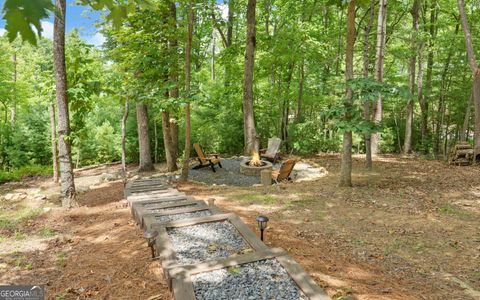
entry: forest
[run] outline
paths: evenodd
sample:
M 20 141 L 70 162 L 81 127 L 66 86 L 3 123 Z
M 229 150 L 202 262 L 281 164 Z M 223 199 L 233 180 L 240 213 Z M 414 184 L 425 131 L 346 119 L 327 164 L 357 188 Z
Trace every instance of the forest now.
M 324 167 L 327 171 L 329 189 L 305 194 L 300 183 L 266 196 L 274 203 L 285 196 L 311 200 L 312 195 L 332 195 L 336 199 L 358 199 L 347 205 L 361 210 L 384 198 L 397 199 L 390 189 L 423 189 L 409 179 L 433 176 L 431 188 L 423 179 L 427 195 L 442 190 L 438 197 L 448 197 L 456 192 L 475 190 L 480 183 L 474 180 L 480 158 L 480 71 L 477 60 L 480 56 L 480 2 L 475 0 L 196 0 L 4 0 L 0 27 L 0 191 L 10 192 L 9 185 L 48 178 L 58 190 L 60 207 L 81 209 L 89 195 L 77 187 L 76 179 L 91 166 L 119 166 L 116 170 L 125 184 L 133 174 L 173 174 L 176 183 L 206 197 L 209 190 L 195 183 L 200 176 L 212 176 L 206 168 L 200 173 L 192 169 L 198 152 L 192 145 L 200 144 L 206 153 L 219 153 L 222 158 L 254 155 L 274 137 L 281 139 L 280 155 Z M 68 12 L 75 5 L 100 16 L 92 26 L 102 37 L 102 43 L 94 45 L 85 38 L 81 28 L 68 29 Z M 461 222 L 475 222 L 472 214 L 478 214 L 478 191 L 458 199 L 472 199 L 473 210 L 463 213 L 450 203 L 438 202 L 436 212 L 442 216 L 460 216 Z M 463 277 L 465 294 L 455 294 L 455 300 L 480 296 L 478 266 Z M 327 288 L 329 296 L 338 300 L 356 292 Z M 370 241 L 385 253 L 403 248 Z M 241 201 L 242 194 L 235 190 L 214 190 Z M 465 167 L 452 166 L 459 153 L 467 155 Z M 410 299 L 408 293 L 395 285 L 392 290 L 403 292 L 390 299 Z M 42 25 L 45 20 L 54 22 L 51 37 Z M 473 251 L 478 241 L 462 245 Z M 315 181 L 311 185 L 320 190 L 323 184 Z M 430 206 L 424 203 L 419 210 L 429 210 Z M 3 228 L 0 215 L 0 243 Z M 388 185 L 385 197 L 380 191 Z M 16 234 L 12 228 L 6 236 Z M 427 299 L 445 296 L 441 293 Z M 389 182 L 382 185 L 381 177 Z M 272 204 L 264 199 L 262 205 Z

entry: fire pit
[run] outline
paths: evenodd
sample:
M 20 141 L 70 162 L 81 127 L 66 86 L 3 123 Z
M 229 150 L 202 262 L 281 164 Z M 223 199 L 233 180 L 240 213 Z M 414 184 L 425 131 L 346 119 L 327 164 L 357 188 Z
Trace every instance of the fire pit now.
M 261 171 L 263 170 L 267 170 L 271 171 L 272 169 L 272 163 L 265 161 L 260 160 L 260 159 L 257 153 L 254 153 L 251 160 L 246 160 L 241 162 L 240 165 L 240 173 L 241 173 L 248 176 L 260 176 Z

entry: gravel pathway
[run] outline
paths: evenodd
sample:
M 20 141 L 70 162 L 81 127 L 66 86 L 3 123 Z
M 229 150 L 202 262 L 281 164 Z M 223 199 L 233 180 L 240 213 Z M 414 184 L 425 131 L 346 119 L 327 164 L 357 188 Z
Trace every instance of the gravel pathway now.
M 245 251 L 251 251 L 250 247 L 233 225 L 228 221 L 219 221 L 202 224 L 175 228 L 167 228 L 178 262 L 182 264 L 191 264 L 217 258 L 226 257 Z
M 157 216 L 155 217 L 158 222 L 163 223 L 171 222 L 173 221 L 186 219 L 191 218 L 201 217 L 210 216 L 211 212 L 208 210 L 200 210 L 202 211 L 197 211 L 184 213 L 180 213 L 168 215 Z
M 220 185 L 225 184 L 225 185 L 244 186 L 251 186 L 255 184 L 260 184 L 260 178 L 255 176 L 247 176 L 240 173 L 240 163 L 245 159 L 241 158 L 236 159 L 222 159 L 221 162 L 223 168 L 216 167 L 216 172 L 214 173 L 209 167 L 195 170 L 189 170 L 189 176 L 190 180 L 212 184 Z
M 196 299 L 199 300 L 231 300 L 235 299 L 242 300 L 255 299 L 274 300 L 291 300 L 308 299 L 276 259 L 268 259 L 229 268 L 197 274 L 192 277 Z

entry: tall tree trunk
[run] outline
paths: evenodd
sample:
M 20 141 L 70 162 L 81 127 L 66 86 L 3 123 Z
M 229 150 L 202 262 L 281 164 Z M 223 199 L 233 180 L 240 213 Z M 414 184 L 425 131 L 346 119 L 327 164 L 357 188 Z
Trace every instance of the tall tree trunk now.
M 375 15 L 374 8 L 375 4 L 375 0 L 372 0 L 370 7 L 370 18 L 364 29 L 363 54 L 363 77 L 368 79 L 369 75 L 369 65 L 370 67 L 369 51 L 370 45 L 369 40 L 369 36 L 372 28 Z M 369 132 L 364 133 L 366 161 L 365 166 L 367 170 L 372 170 L 372 165 L 371 142 L 371 133 Z M 363 108 L 364 116 L 365 121 L 369 122 L 371 121 L 370 110 L 371 102 L 366 100 L 363 104 Z
M 348 4 L 347 23 L 347 32 L 346 55 L 345 64 L 346 62 L 346 67 L 345 78 L 347 82 L 353 79 L 353 62 L 355 38 L 356 34 L 355 29 L 355 0 L 351 0 Z M 345 131 L 343 137 L 343 149 L 341 165 L 340 186 L 344 187 L 348 187 L 352 186 L 351 176 L 352 168 L 352 131 Z M 351 120 L 350 110 L 353 104 L 353 90 L 347 86 L 346 93 L 346 99 L 344 103 L 346 109 L 345 118 L 346 122 L 350 122 Z
M 58 170 L 57 139 L 56 129 L 55 114 L 55 107 L 53 103 L 51 103 L 49 109 L 50 114 L 51 132 L 51 142 L 53 173 L 53 180 L 56 184 L 57 183 L 59 179 Z
M 384 61 L 386 38 L 386 28 L 387 6 L 387 0 L 380 0 L 379 7 L 377 26 L 376 54 L 374 79 L 382 83 L 383 79 Z M 383 111 L 383 106 L 382 95 L 379 93 L 378 98 L 374 103 L 373 112 L 373 119 L 376 124 L 378 124 L 382 121 Z M 371 151 L 372 155 L 377 155 L 379 152 L 379 142 L 381 137 L 381 133 L 376 132 L 371 135 Z
M 211 66 L 211 80 L 214 81 L 215 81 L 215 64 L 216 48 L 216 44 L 215 31 L 213 31 L 212 34 L 212 49 Z
M 189 4 L 188 11 L 188 23 L 187 38 L 185 52 L 185 93 L 187 97 L 187 102 L 185 108 L 185 139 L 184 160 L 182 169 L 181 180 L 186 181 L 188 180 L 191 140 L 191 134 L 190 111 L 190 103 L 188 100 L 190 97 L 191 68 L 191 54 L 193 34 L 194 25 L 195 17 L 195 9 L 194 11 L 195 0 L 191 0 Z
M 443 116 L 445 112 L 444 108 L 445 98 L 449 68 L 451 63 L 451 61 L 453 54 L 454 48 L 455 47 L 451 46 L 448 53 L 441 76 L 440 83 L 440 93 L 438 101 L 438 106 L 436 114 L 435 131 L 433 147 L 433 151 L 436 158 L 440 151 L 440 141 L 441 129 L 443 125 Z M 454 36 L 455 40 L 459 31 L 460 25 L 458 22 L 455 27 Z
M 139 145 L 139 161 L 139 172 L 143 172 L 150 171 L 154 170 L 154 166 L 152 162 L 151 153 L 150 141 L 148 127 L 148 117 L 147 104 L 137 103 L 136 105 L 137 125 Z
M 413 97 L 415 93 L 415 83 L 416 63 L 418 51 L 418 47 L 417 43 L 419 23 L 419 16 L 420 0 L 414 0 L 411 12 L 413 21 L 412 26 L 412 50 L 411 48 L 412 55 L 410 61 L 408 70 L 409 78 L 409 88 Z M 412 139 L 413 123 L 414 103 L 413 99 L 409 99 L 406 109 L 406 122 L 405 129 L 404 150 L 403 148 L 405 154 L 410 154 L 412 151 Z
M 463 125 L 459 133 L 459 140 L 463 142 L 467 140 L 467 138 L 466 134 L 469 128 L 469 123 L 471 112 L 471 106 L 474 105 L 473 91 L 472 89 L 472 93 L 471 93 L 469 102 L 467 105 L 464 120 Z
M 297 123 L 303 122 L 302 121 L 302 117 L 303 119 L 302 112 L 303 98 L 304 90 L 305 70 L 305 59 L 303 56 L 302 59 L 300 66 L 299 77 L 299 88 L 297 104 L 296 118 L 295 118 Z
M 424 45 L 423 42 L 420 42 L 418 48 L 418 64 L 417 87 L 417 96 L 420 108 L 421 108 L 421 138 L 422 152 L 425 152 L 423 148 L 423 141 L 425 141 L 426 135 L 426 125 L 428 120 L 427 117 L 428 117 L 426 107 L 426 100 L 424 95 L 423 84 L 423 49 Z M 425 118 L 425 120 L 422 119 Z
M 248 0 L 247 9 L 247 35 L 245 55 L 244 84 L 243 102 L 244 124 L 244 155 L 251 155 L 253 151 L 259 151 L 255 147 L 257 143 L 257 136 L 255 126 L 254 116 L 253 93 L 254 54 L 256 41 L 255 32 L 255 20 L 256 0 Z
M 176 171 L 177 169 L 175 153 L 175 149 L 173 147 L 172 138 L 171 133 L 172 133 L 170 117 L 168 112 L 164 111 L 162 113 L 162 128 L 163 136 L 165 147 L 165 151 L 167 166 L 167 171 L 169 172 Z
M 11 123 L 12 127 L 15 127 L 17 115 L 17 95 L 16 91 L 17 75 L 17 54 L 15 51 L 12 56 L 13 70 L 13 74 L 12 78 L 13 82 L 13 104 L 11 110 Z
M 436 25 L 437 17 L 438 13 L 437 4 L 437 0 L 431 0 L 430 5 L 430 9 L 429 40 L 428 49 L 427 68 L 426 79 L 425 92 L 425 96 L 421 99 L 425 100 L 420 103 L 421 113 L 422 113 L 421 120 L 421 133 L 422 139 L 421 143 L 424 154 L 428 154 L 429 150 L 428 144 L 429 136 L 428 127 L 429 103 L 432 97 L 432 80 L 434 57 L 434 50 L 433 52 L 437 32 Z
M 475 121 L 474 144 L 474 151 L 475 163 L 480 159 L 480 70 L 476 61 L 475 55 L 474 51 L 470 32 L 468 22 L 465 11 L 465 7 L 464 0 L 457 0 L 460 13 L 460 16 L 466 44 L 468 60 L 472 71 L 473 81 L 473 91 L 475 114 Z
M 124 176 L 125 176 L 127 171 L 126 164 L 126 123 L 128 118 L 129 112 L 129 105 L 128 98 L 125 98 L 124 113 L 122 118 L 121 127 L 121 148 L 122 154 L 121 152 L 122 167 L 122 171 Z
M 233 39 L 234 11 L 235 1 L 233 0 L 229 0 L 228 3 L 228 14 L 227 35 L 226 39 L 227 41 L 227 45 L 225 46 L 229 47 L 232 45 Z
M 154 164 L 158 163 L 158 142 L 157 127 L 157 123 L 155 119 L 153 120 L 154 126 L 154 161 L 153 159 Z
M 68 103 L 67 92 L 67 78 L 65 62 L 65 26 L 66 4 L 66 0 L 55 0 L 56 13 L 54 16 L 54 39 L 53 44 L 55 76 L 56 84 L 56 98 L 58 113 L 58 144 L 60 168 L 62 203 L 62 207 L 70 208 L 78 205 L 75 200 L 75 189 L 73 169 L 71 155 L 70 132 L 70 127 Z
M 178 67 L 178 59 L 177 54 L 178 42 L 175 33 L 177 29 L 177 22 L 176 5 L 175 1 L 170 1 L 170 15 L 172 27 L 172 33 L 169 40 L 169 45 L 171 56 L 172 65 L 170 69 L 170 81 L 174 86 L 169 92 L 170 98 L 179 98 L 179 87 L 177 67 Z M 175 164 L 170 166 L 175 168 L 168 171 L 173 171 L 177 170 L 176 161 L 178 157 L 178 123 L 176 119 L 169 114 L 170 118 L 170 139 L 168 142 L 172 144 L 168 146 L 171 150 L 172 158 L 175 162 Z

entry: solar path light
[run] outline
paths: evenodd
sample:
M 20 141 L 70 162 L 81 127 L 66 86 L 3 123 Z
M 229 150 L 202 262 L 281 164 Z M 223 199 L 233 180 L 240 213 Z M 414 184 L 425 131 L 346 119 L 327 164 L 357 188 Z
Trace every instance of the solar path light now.
M 267 224 L 269 220 L 268 217 L 261 215 L 260 215 L 256 217 L 256 220 L 258 224 L 259 229 L 261 233 L 261 240 L 263 241 L 264 230 L 267 228 Z
M 157 235 L 158 237 L 158 232 L 156 231 L 146 230 L 144 233 L 144 238 L 147 240 L 148 246 L 149 247 L 151 248 L 152 258 L 155 258 L 155 250 L 154 246 Z

